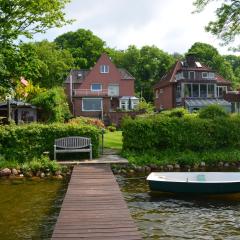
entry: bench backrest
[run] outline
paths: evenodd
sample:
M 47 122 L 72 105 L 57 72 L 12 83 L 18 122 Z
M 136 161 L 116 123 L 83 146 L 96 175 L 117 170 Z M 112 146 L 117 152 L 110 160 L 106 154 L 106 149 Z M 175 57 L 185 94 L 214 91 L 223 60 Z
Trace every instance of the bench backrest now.
M 55 143 L 56 147 L 61 148 L 68 148 L 72 149 L 77 148 L 83 148 L 91 145 L 91 140 L 90 138 L 80 137 L 63 137 L 65 138 L 60 138 L 55 140 Z

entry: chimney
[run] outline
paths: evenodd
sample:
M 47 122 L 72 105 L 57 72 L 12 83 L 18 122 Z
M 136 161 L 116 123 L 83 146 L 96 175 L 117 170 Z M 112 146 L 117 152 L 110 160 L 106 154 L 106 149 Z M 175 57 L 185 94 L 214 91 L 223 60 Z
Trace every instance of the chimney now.
M 195 67 L 196 58 L 194 54 L 192 53 L 190 53 L 186 55 L 186 61 L 188 66 L 191 67 Z

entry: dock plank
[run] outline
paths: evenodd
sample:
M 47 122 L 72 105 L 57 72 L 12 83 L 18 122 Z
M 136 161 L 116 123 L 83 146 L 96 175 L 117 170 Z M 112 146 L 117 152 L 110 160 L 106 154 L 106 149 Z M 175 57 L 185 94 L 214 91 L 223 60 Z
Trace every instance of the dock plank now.
M 52 236 L 52 240 L 75 240 L 79 239 L 110 240 L 140 240 L 142 238 L 131 216 L 126 203 L 124 200 L 118 185 L 109 165 L 105 164 L 97 165 L 96 163 L 91 165 L 80 165 L 74 167 L 67 191 Z

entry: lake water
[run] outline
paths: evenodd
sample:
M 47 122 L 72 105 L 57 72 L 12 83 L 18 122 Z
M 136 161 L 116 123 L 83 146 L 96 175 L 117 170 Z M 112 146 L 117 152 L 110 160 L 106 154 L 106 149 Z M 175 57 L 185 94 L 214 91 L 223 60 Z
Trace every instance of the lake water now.
M 31 240 L 46 240 L 51 238 L 52 232 L 57 219 L 63 198 L 66 191 L 67 184 L 66 181 L 50 180 L 1 180 L 0 181 L 0 239 L 3 240 Z
M 132 215 L 145 239 L 152 240 L 178 240 L 182 239 L 207 240 L 240 240 L 240 194 L 223 196 L 199 197 L 189 197 L 177 195 L 165 194 L 151 195 L 147 184 L 144 178 L 135 177 L 130 179 L 122 176 L 117 176 L 117 179 Z M 0 180 L 0 240 L 19 240 L 24 239 L 38 240 L 42 239 L 47 240 L 51 238 L 52 233 L 61 205 L 67 186 L 67 181 L 45 180 Z
M 172 240 L 188 239 L 195 240 L 240 240 L 240 194 L 235 194 L 223 196 L 200 196 L 190 197 L 181 195 L 165 194 L 151 195 L 146 181 L 142 178 L 138 179 L 137 178 L 130 179 L 121 176 L 117 176 L 118 182 L 130 209 L 131 213 L 144 237 L 144 239 L 153 240 Z

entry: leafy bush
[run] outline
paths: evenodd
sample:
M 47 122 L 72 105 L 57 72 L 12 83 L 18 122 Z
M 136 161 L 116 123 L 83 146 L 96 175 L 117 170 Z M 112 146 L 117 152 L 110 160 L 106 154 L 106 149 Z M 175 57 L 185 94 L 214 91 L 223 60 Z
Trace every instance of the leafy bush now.
M 31 98 L 31 103 L 41 108 L 43 113 L 42 116 L 42 120 L 45 122 L 50 122 L 48 123 L 57 122 L 63 122 L 68 119 L 70 118 L 70 112 L 66 96 L 62 87 L 55 87 L 53 88 L 42 92 L 37 94 L 32 100 Z
M 123 157 L 127 158 L 130 164 L 139 165 L 151 165 L 149 164 L 160 165 L 176 164 L 185 165 L 196 165 L 204 162 L 211 165 L 216 164 L 221 161 L 222 162 L 240 162 L 240 150 L 228 148 L 229 149 L 212 150 L 200 152 L 196 152 L 188 150 L 182 151 L 174 151 L 171 149 L 167 149 L 160 151 L 152 151 L 150 150 L 142 152 L 126 151 L 122 152 Z
M 53 156 L 53 148 L 54 140 L 57 138 L 69 136 L 80 136 L 92 138 L 91 139 L 93 146 L 93 156 L 98 157 L 99 137 L 100 130 L 93 126 L 87 125 L 57 124 L 34 124 L 21 125 L 17 126 L 11 125 L 3 127 L 0 127 L 0 151 L 4 156 L 6 160 L 16 160 L 22 163 L 30 160 L 36 158 L 40 158 L 44 151 L 49 151 L 51 156 Z
M 135 109 L 136 111 L 140 111 L 148 113 L 153 113 L 154 111 L 154 107 L 152 103 L 148 102 L 147 102 L 144 100 L 143 100 L 139 102 Z
M 210 105 L 201 109 L 200 108 L 199 114 L 199 118 L 208 119 L 214 119 L 220 117 L 227 117 L 228 115 L 224 108 L 218 105 L 212 104 L 214 105 Z
M 107 127 L 107 130 L 111 132 L 115 132 L 116 130 L 116 126 L 112 125 L 111 125 Z
M 94 118 L 84 117 L 76 117 L 78 118 L 73 118 L 69 120 L 69 124 L 74 124 L 78 125 L 89 124 L 95 126 L 100 129 L 106 128 L 105 127 L 105 126 L 102 120 Z
M 203 151 L 211 149 L 218 149 L 231 147 L 232 148 L 240 148 L 240 119 L 239 117 L 208 119 L 204 119 L 193 117 L 172 118 L 164 116 L 160 117 L 155 117 L 147 119 L 145 118 L 138 118 L 134 120 L 128 118 L 124 120 L 122 127 L 123 133 L 123 149 L 126 150 L 140 151 L 153 150 L 174 149 L 184 151 L 187 149 L 193 151 Z
M 184 108 L 174 108 L 174 109 L 166 111 L 161 112 L 160 114 L 163 114 L 170 117 L 179 117 L 179 118 L 189 114 L 188 110 L 187 110 Z

